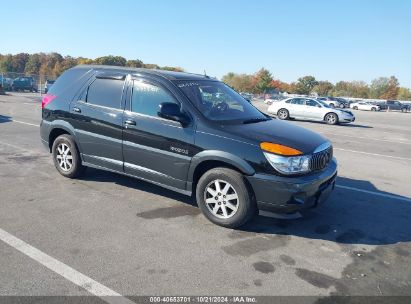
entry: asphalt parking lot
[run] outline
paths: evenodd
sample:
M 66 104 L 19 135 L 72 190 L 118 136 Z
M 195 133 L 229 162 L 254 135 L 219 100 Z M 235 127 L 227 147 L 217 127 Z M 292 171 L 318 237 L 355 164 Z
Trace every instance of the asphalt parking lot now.
M 289 121 L 323 134 L 333 142 L 339 165 L 337 187 L 327 203 L 299 220 L 279 220 L 257 216 L 251 223 L 239 230 L 225 229 L 212 224 L 203 217 L 192 199 L 144 182 L 114 174 L 89 168 L 81 179 L 72 180 L 62 177 L 55 169 L 50 156 L 40 143 L 38 126 L 41 118 L 40 99 L 31 94 L 20 93 L 0 98 L 0 295 L 89 295 L 97 289 L 126 296 L 141 295 L 249 295 L 254 296 L 277 295 L 411 295 L 411 113 L 387 112 L 355 112 L 356 122 L 349 125 L 331 126 L 320 123 Z M 255 102 L 256 106 L 264 110 L 267 106 L 263 102 Z M 68 275 L 63 277 L 59 270 Z

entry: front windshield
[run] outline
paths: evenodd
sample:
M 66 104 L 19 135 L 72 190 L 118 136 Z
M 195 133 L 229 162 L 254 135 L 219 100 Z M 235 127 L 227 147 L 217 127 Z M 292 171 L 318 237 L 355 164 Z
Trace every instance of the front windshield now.
M 322 106 L 326 108 L 330 108 L 330 106 L 321 100 L 318 100 L 317 98 L 317 100 Z
M 228 86 L 221 82 L 208 80 L 197 80 L 195 81 L 176 81 L 177 85 L 193 103 L 207 119 L 215 121 L 238 122 L 268 120 L 269 118 L 263 114 L 253 106 L 239 94 Z

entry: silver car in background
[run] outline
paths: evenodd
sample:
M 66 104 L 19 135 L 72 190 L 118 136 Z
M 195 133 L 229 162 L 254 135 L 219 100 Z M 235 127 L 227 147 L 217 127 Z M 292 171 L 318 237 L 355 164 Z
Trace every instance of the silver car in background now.
M 355 117 L 351 111 L 340 109 L 332 108 L 320 100 L 309 98 L 303 98 L 299 97 L 297 98 L 290 98 L 271 104 L 268 108 L 268 113 L 272 114 L 283 120 L 292 118 L 296 119 L 318 121 L 323 121 L 329 124 L 347 123 L 355 121 Z

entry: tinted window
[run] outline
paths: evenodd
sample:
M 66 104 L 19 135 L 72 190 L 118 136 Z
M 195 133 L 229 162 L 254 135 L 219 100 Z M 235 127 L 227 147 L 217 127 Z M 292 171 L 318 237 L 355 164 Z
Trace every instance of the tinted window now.
M 70 69 L 65 72 L 58 78 L 50 89 L 49 94 L 55 95 L 59 95 L 64 91 L 71 87 L 71 85 L 75 83 L 78 80 L 87 74 L 86 70 L 80 69 Z
M 131 110 L 134 112 L 147 115 L 154 116 L 158 116 L 159 107 L 161 103 L 169 102 L 174 103 L 178 103 L 167 91 L 158 86 L 151 84 L 139 81 L 134 81 L 132 98 L 131 105 Z
M 306 99 L 306 105 L 309 106 L 315 107 L 319 104 L 315 101 L 310 99 Z
M 296 98 L 292 100 L 291 103 L 292 104 L 300 105 L 304 105 L 304 99 Z
M 120 108 L 122 94 L 124 81 L 123 80 L 101 79 L 96 79 L 89 87 L 87 95 L 87 102 L 91 104 L 113 108 Z

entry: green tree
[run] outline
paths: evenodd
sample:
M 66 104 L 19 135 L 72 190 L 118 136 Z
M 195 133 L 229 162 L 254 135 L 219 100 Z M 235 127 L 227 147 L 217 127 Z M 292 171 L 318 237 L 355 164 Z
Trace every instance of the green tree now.
M 300 94 L 309 95 L 312 91 L 315 86 L 318 85 L 318 81 L 312 76 L 306 76 L 299 78 L 296 84 L 295 85 L 295 93 Z
M 37 54 L 33 54 L 31 55 L 30 55 L 25 67 L 25 73 L 28 74 L 39 74 L 40 66 L 41 68 L 41 63 L 40 56 Z
M 143 63 L 142 61 L 137 59 L 138 60 L 127 60 L 126 65 L 128 67 L 140 68 L 143 67 Z
M 388 88 L 390 80 L 389 78 L 385 77 L 380 77 L 373 80 L 372 80 L 370 88 L 370 97 L 378 99 L 379 98 L 383 95 Z
M 395 76 L 391 76 L 389 79 L 388 85 L 386 89 L 382 95 L 379 97 L 382 99 L 397 99 L 397 97 L 399 90 L 399 84 L 398 80 Z
M 314 92 L 318 94 L 320 96 L 329 96 L 334 87 L 334 86 L 331 82 L 327 81 L 318 81 L 317 85 L 314 86 L 312 90 L 312 92 Z
M 265 93 L 267 90 L 272 88 L 272 84 L 273 78 L 271 74 L 267 69 L 263 68 L 262 68 L 254 75 L 254 79 L 253 79 L 255 91 L 257 93 Z
M 411 90 L 409 88 L 401 87 L 400 87 L 398 91 L 397 99 L 399 100 L 410 101 L 411 101 Z
M 127 61 L 124 57 L 119 56 L 115 56 L 109 55 L 110 56 L 105 56 L 97 58 L 94 61 L 95 64 L 104 65 L 124 66 L 125 66 Z
M 12 67 L 12 62 L 13 56 L 10 54 L 3 56 L 0 62 L 0 72 L 4 73 L 9 72 L 13 72 Z

